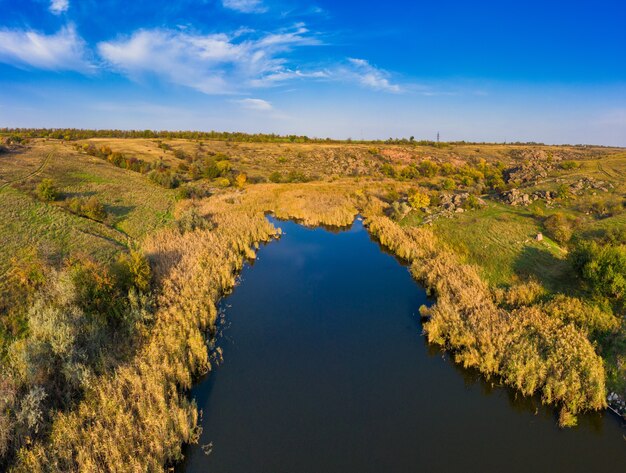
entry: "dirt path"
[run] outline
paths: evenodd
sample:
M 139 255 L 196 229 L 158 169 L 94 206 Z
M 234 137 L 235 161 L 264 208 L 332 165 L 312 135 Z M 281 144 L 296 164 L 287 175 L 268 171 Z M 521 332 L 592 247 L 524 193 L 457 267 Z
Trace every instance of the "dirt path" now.
M 0 185 L 0 190 L 1 190 L 10 185 L 16 183 L 24 181 L 42 172 L 45 167 L 49 162 L 53 156 L 54 152 L 49 152 L 46 156 L 38 168 L 25 176 L 15 179 L 6 182 Z

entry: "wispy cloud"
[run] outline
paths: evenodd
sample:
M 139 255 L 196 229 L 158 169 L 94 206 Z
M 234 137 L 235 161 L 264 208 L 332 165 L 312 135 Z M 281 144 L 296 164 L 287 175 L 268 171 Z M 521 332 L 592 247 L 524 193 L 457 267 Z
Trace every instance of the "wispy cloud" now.
M 240 106 L 244 108 L 249 110 L 260 111 L 270 111 L 274 109 L 271 103 L 265 100 L 256 98 L 247 98 L 240 100 L 236 101 Z
M 205 35 L 172 30 L 140 30 L 126 38 L 100 43 L 97 50 L 110 66 L 134 80 L 139 80 L 148 75 L 156 76 L 168 82 L 193 88 L 207 94 L 221 94 L 236 93 L 275 81 L 277 76 L 290 73 L 287 57 L 288 53 L 297 47 L 319 44 L 318 40 L 301 24 L 290 29 L 257 36 L 248 31 L 240 31 L 233 34 L 213 34 Z
M 347 80 L 354 81 L 367 88 L 389 92 L 398 93 L 403 91 L 400 85 L 390 82 L 390 73 L 384 70 L 371 65 L 367 60 L 355 58 L 348 58 L 349 67 L 340 68 L 338 72 L 339 76 L 343 76 Z
M 69 4 L 69 0 L 51 0 L 49 8 L 50 12 L 56 15 L 58 15 L 68 10 L 70 5 Z
M 244 13 L 262 13 L 268 10 L 263 4 L 262 0 L 222 0 L 222 5 L 226 8 L 238 11 Z
M 93 72 L 95 68 L 90 60 L 85 41 L 76 32 L 74 27 L 70 25 L 51 35 L 47 35 L 31 30 L 0 29 L 0 62 L 23 68 L 34 68 L 58 71 L 76 71 L 84 73 Z
M 327 70 L 317 70 L 305 71 L 298 69 L 293 70 L 291 69 L 285 69 L 280 71 L 264 75 L 263 77 L 250 81 L 250 85 L 254 87 L 268 87 L 299 79 L 331 79 L 332 73 Z

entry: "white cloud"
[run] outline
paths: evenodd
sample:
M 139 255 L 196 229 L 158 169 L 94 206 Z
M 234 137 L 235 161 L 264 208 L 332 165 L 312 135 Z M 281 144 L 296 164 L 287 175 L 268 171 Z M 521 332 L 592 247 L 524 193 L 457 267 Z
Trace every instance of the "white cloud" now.
M 268 10 L 263 4 L 261 0 L 222 0 L 222 5 L 226 8 L 234 10 L 245 13 L 262 13 Z
M 85 42 L 76 32 L 73 26 L 69 26 L 52 35 L 46 35 L 30 30 L 22 30 L 0 29 L 0 62 L 7 63 L 19 67 L 30 67 L 55 71 L 68 70 L 86 73 L 94 70 L 93 64 L 89 61 Z
M 348 80 L 353 80 L 365 87 L 378 90 L 395 93 L 401 93 L 402 89 L 398 84 L 393 84 L 390 80 L 390 74 L 386 71 L 372 66 L 367 60 L 355 58 L 349 58 L 348 61 L 351 67 L 340 70 L 338 74 Z
M 239 100 L 237 101 L 242 107 L 250 110 L 259 111 L 271 111 L 273 108 L 271 103 L 267 101 L 262 99 L 250 98 Z
M 115 69 L 135 80 L 148 76 L 156 76 L 168 82 L 193 88 L 207 94 L 218 94 L 237 93 L 250 88 L 272 85 L 280 75 L 293 73 L 287 66 L 287 54 L 295 47 L 318 44 L 318 40 L 302 25 L 297 25 L 293 28 L 256 37 L 249 31 L 239 31 L 233 34 L 213 34 L 205 35 L 178 31 L 157 29 L 136 31 L 130 37 L 99 43 L 98 50 L 101 56 Z
M 69 0 L 51 0 L 49 8 L 50 12 L 56 15 L 58 15 L 62 13 L 67 11 L 69 8 Z
M 302 71 L 298 69 L 295 70 L 285 69 L 277 72 L 268 74 L 258 79 L 251 80 L 250 85 L 254 87 L 264 87 L 271 86 L 297 79 L 331 79 L 331 73 L 326 70 Z

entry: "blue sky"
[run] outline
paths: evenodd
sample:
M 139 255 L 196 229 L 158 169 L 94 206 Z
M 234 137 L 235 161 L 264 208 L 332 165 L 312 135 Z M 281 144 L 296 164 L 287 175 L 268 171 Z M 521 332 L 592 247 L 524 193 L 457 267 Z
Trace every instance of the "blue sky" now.
M 548 143 L 591 143 L 626 146 L 626 4 L 623 0 L 569 1 L 380 1 L 220 0 L 134 0 L 0 0 L 0 126 L 216 130 L 307 134 L 314 137 L 359 138 L 413 137 L 432 140 L 438 131 L 445 140 L 508 141 L 540 141 Z

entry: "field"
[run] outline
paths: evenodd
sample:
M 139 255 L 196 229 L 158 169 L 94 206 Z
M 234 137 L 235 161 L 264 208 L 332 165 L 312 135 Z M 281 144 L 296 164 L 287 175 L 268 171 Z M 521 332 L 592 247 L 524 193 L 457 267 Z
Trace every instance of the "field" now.
M 541 221 L 526 209 L 520 209 L 497 203 L 490 203 L 488 207 L 469 213 L 465 213 L 450 219 L 440 220 L 435 223 L 435 232 L 469 263 L 479 266 L 485 279 L 496 287 L 508 286 L 515 282 L 531 277 L 536 279 L 551 290 L 562 290 L 568 287 L 570 268 L 565 260 L 566 252 L 547 236 L 538 242 L 535 236 L 543 231 Z
M 361 213 L 373 237 L 410 265 L 415 278 L 435 295 L 438 303 L 424 314 L 428 339 L 453 353 L 457 361 L 528 395 L 535 394 L 559 409 L 561 426 L 573 425 L 578 412 L 620 406 L 626 394 L 626 337 L 623 296 L 618 276 L 606 287 L 576 266 L 590 240 L 611 258 L 600 262 L 618 275 L 626 237 L 626 153 L 623 149 L 525 144 L 297 142 L 156 138 L 71 137 L 64 140 L 26 134 L 4 137 L 6 151 L 0 153 L 0 300 L 2 368 L 10 375 L 1 386 L 0 467 L 13 465 L 16 471 L 75 470 L 114 470 L 130 463 L 137 471 L 154 470 L 179 462 L 182 443 L 195 441 L 198 412 L 185 395 L 196 376 L 212 368 L 204 338 L 213 331 L 219 298 L 232 289 L 244 257 L 254 257 L 254 246 L 278 235 L 264 217 L 266 212 L 312 225 L 344 226 Z M 128 426 L 137 422 L 146 429 L 128 436 Z
M 136 173 L 111 166 L 99 159 L 79 153 L 70 147 L 59 143 L 35 142 L 26 149 L 0 155 L 0 193 L 3 204 L 0 209 L 0 217 L 5 224 L 0 229 L 0 234 L 6 250 L 0 260 L 0 268 L 6 269 L 7 259 L 28 245 L 36 245 L 57 258 L 64 258 L 75 252 L 84 251 L 102 258 L 109 257 L 133 240 L 140 238 L 171 220 L 175 193 L 151 183 Z M 94 221 L 71 213 L 56 202 L 42 202 L 34 197 L 36 185 L 44 179 L 52 179 L 65 198 L 97 196 L 103 203 L 107 212 L 106 222 Z

